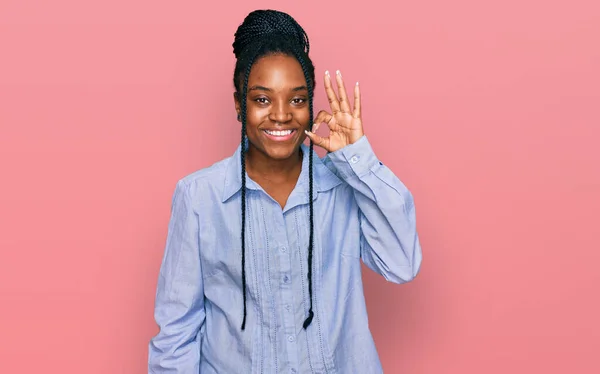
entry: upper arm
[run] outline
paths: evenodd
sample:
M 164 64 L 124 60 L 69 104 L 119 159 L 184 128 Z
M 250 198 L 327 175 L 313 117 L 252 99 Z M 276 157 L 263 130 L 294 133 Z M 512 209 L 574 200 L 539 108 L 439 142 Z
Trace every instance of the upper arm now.
M 155 305 L 155 319 L 160 331 L 150 342 L 149 367 L 163 373 L 170 369 L 173 374 L 199 366 L 200 342 L 199 333 L 205 318 L 203 281 L 200 257 L 199 238 L 200 232 L 198 214 L 192 203 L 189 187 L 179 180 L 174 193 L 166 243 L 159 274 Z

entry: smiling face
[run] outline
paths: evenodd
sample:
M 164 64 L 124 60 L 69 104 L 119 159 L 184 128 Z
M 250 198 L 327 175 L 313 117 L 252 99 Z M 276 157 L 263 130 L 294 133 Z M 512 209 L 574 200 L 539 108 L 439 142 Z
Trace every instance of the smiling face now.
M 304 132 L 309 127 L 309 97 L 304 74 L 298 61 L 294 57 L 278 54 L 261 57 L 253 64 L 248 81 L 247 106 L 247 134 L 250 145 L 249 152 L 250 157 L 259 153 L 268 159 L 279 160 L 284 160 L 297 155 L 298 150 L 306 136 Z M 239 98 L 235 96 L 236 111 L 241 114 Z

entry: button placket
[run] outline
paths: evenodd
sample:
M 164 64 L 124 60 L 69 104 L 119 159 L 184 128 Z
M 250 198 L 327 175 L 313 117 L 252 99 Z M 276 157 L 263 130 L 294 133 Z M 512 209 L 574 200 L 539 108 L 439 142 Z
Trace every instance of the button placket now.
M 295 285 L 298 281 L 293 271 L 292 264 L 292 258 L 293 252 L 290 245 L 289 235 L 295 235 L 287 230 L 286 217 L 281 210 L 276 212 L 277 220 L 274 225 L 277 229 L 274 251 L 275 256 L 279 258 L 277 262 L 278 266 L 276 270 L 279 281 L 279 294 L 281 299 L 276 301 L 283 312 L 282 317 L 282 329 L 278 332 L 282 334 L 280 340 L 284 342 L 287 346 L 287 359 L 290 368 L 296 368 L 298 365 L 298 353 L 297 346 L 294 307 L 294 292 L 296 292 Z

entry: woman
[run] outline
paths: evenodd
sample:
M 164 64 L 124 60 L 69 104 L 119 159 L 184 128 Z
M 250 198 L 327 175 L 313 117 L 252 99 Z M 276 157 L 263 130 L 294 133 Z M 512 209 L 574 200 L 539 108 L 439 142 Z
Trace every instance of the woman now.
M 323 77 L 332 112 L 320 111 L 313 122 L 314 67 L 309 57 L 309 42 L 304 30 L 287 14 L 271 10 L 251 12 L 237 30 L 233 47 L 237 59 L 234 75 L 234 101 L 241 127 L 241 143 L 233 156 L 181 179 L 175 189 L 167 241 L 158 284 L 155 315 L 160 331 L 149 343 L 149 373 L 380 373 L 382 369 L 369 328 L 361 278 L 361 261 L 391 282 L 400 283 L 412 280 L 420 269 L 421 257 L 412 196 L 396 176 L 376 158 L 363 131 L 359 85 L 354 85 L 354 99 L 351 105 L 340 73 Z M 330 136 L 324 139 L 312 132 L 313 124 L 327 123 Z M 329 152 L 322 160 L 313 152 L 313 143 Z M 334 79 L 338 88 L 337 96 L 332 86 Z M 310 146 L 302 144 L 308 135 Z

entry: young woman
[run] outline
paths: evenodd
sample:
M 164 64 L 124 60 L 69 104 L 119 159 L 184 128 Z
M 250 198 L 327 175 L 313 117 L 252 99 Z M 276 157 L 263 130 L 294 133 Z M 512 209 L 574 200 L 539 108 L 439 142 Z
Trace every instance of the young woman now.
M 167 241 L 157 289 L 155 315 L 160 331 L 149 343 L 149 373 L 358 373 L 363 374 L 380 373 L 382 369 L 369 328 L 361 277 L 361 261 L 391 282 L 400 283 L 412 280 L 420 269 L 421 255 L 412 196 L 394 173 L 378 160 L 363 132 L 359 85 L 355 84 L 353 104 L 348 97 L 341 74 L 325 74 L 323 80 L 332 111 L 320 111 L 313 121 L 314 68 L 309 56 L 309 40 L 303 29 L 287 14 L 271 10 L 251 12 L 237 30 L 233 47 L 237 61 L 234 73 L 234 101 L 241 127 L 241 143 L 233 156 L 181 179 L 175 189 Z M 312 132 L 321 123 L 326 123 L 331 131 L 329 137 L 323 138 Z M 324 148 L 329 153 L 321 160 L 313 151 L 313 144 Z M 302 144 L 308 135 L 310 146 Z M 338 93 L 332 87 L 334 79 Z

